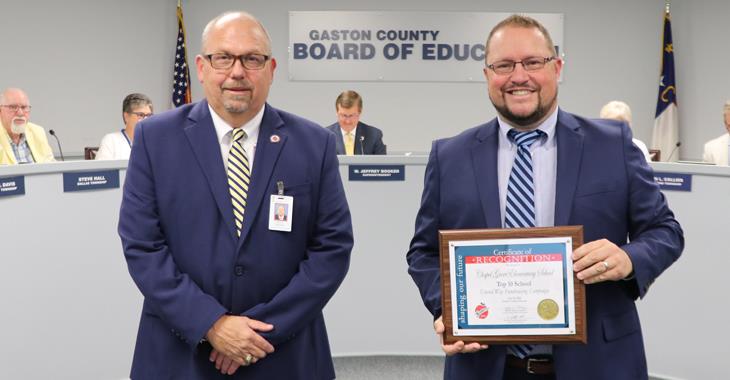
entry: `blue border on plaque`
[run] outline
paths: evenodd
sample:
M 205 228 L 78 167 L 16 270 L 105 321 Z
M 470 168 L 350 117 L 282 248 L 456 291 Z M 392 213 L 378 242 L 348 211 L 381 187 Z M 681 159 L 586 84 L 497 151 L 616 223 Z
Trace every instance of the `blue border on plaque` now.
M 63 182 L 64 192 L 70 192 L 105 189 L 119 188 L 119 170 L 104 170 L 101 171 L 67 172 L 63 173 Z
M 516 329 L 549 328 L 564 328 L 569 327 L 568 315 L 569 307 L 566 259 L 567 254 L 563 243 L 535 243 L 531 244 L 491 244 L 468 246 L 458 246 L 454 247 L 455 271 L 455 277 L 457 289 L 457 299 L 458 327 L 461 329 L 500 329 L 505 328 Z M 562 257 L 562 274 L 564 305 L 564 319 L 562 323 L 539 324 L 509 325 L 469 325 L 465 316 L 469 311 L 466 306 L 466 289 L 465 262 L 464 258 L 470 256 L 499 256 L 494 254 L 494 250 L 505 251 L 525 251 L 531 249 L 530 255 L 537 254 L 560 254 Z
M 655 182 L 659 185 L 660 189 L 663 190 L 680 191 L 691 192 L 692 182 L 692 176 L 693 175 L 689 174 L 666 172 L 654 172 L 654 178 Z
M 24 176 L 16 176 L 12 177 L 6 177 L 0 178 L 0 196 L 4 196 L 25 195 L 25 189 Z
M 349 175 L 348 177 L 349 181 L 405 181 L 405 165 L 349 165 Z

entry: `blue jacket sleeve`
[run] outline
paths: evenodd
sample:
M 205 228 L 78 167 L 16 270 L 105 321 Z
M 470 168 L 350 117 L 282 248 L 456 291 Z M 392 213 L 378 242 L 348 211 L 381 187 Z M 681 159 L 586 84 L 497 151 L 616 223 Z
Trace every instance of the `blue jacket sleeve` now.
M 411 241 L 409 250 L 406 257 L 409 266 L 408 271 L 418 288 L 425 306 L 436 320 L 442 313 L 441 305 L 440 267 L 438 233 L 439 227 L 440 181 L 438 157 L 438 143 L 433 142 L 424 178 L 424 189 L 422 195 L 421 204 L 416 219 L 414 236 Z
M 666 199 L 655 182 L 653 170 L 649 167 L 640 150 L 633 144 L 630 130 L 624 125 L 624 151 L 626 158 L 626 168 L 629 184 L 629 243 L 621 247 L 628 253 L 632 261 L 639 297 L 644 297 L 653 281 L 679 257 L 684 247 L 684 239 L 683 232 L 673 213 L 669 208 Z
M 171 329 L 183 336 L 190 347 L 195 348 L 200 340 L 204 338 L 208 330 L 219 317 L 226 313 L 226 309 L 213 297 L 203 292 L 191 278 L 177 268 L 161 227 L 156 196 L 154 179 L 146 144 L 143 124 L 139 125 L 135 135 L 135 139 L 126 175 L 118 227 L 129 272 L 145 299 L 145 305 L 151 307 L 158 316 L 169 325 Z

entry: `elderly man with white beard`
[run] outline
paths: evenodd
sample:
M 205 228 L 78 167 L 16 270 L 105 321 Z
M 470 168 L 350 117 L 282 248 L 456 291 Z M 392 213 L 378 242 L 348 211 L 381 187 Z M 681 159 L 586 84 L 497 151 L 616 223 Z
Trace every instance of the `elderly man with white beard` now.
M 0 120 L 3 128 L 0 128 L 0 165 L 39 163 L 55 161 L 54 157 L 43 128 L 39 126 L 29 122 L 31 107 L 27 96 L 23 90 L 15 88 L 7 88 L 0 95 Z

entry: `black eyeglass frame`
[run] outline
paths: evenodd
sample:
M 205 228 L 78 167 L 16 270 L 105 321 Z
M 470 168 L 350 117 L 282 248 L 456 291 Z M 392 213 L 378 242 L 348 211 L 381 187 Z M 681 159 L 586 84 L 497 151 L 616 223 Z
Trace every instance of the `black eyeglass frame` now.
M 215 53 L 203 55 L 208 61 L 214 69 L 219 70 L 229 70 L 234 66 L 236 61 L 240 61 L 242 65 L 245 69 L 252 70 L 260 70 L 265 67 L 267 62 L 271 59 L 270 55 L 261 54 L 255 53 L 239 55 L 233 55 L 225 53 Z M 216 66 L 213 62 L 213 56 L 223 56 L 233 58 L 229 66 Z M 262 63 L 258 66 L 251 67 L 247 65 L 247 59 L 250 57 L 262 57 L 263 59 Z
M 559 58 L 555 56 L 549 57 L 531 57 L 518 61 L 512 61 L 508 60 L 502 61 L 498 61 L 491 64 L 485 66 L 490 69 L 495 73 L 499 75 L 504 75 L 509 74 L 513 72 L 517 64 L 521 64 L 524 70 L 530 72 L 539 70 L 545 67 L 547 63 Z M 508 71 L 497 71 L 501 69 L 494 68 L 495 66 L 501 64 L 512 64 Z M 539 65 L 536 67 L 532 67 L 528 68 L 525 63 L 525 61 L 529 61 L 531 60 L 537 60 L 533 63 Z

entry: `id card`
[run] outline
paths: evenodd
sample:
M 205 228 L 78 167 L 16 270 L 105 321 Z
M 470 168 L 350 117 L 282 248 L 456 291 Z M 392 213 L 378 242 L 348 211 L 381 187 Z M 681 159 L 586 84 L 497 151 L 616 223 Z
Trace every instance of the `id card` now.
M 277 195 L 271 195 L 270 200 L 269 225 L 269 230 L 287 232 L 291 232 L 293 213 L 293 196 Z

